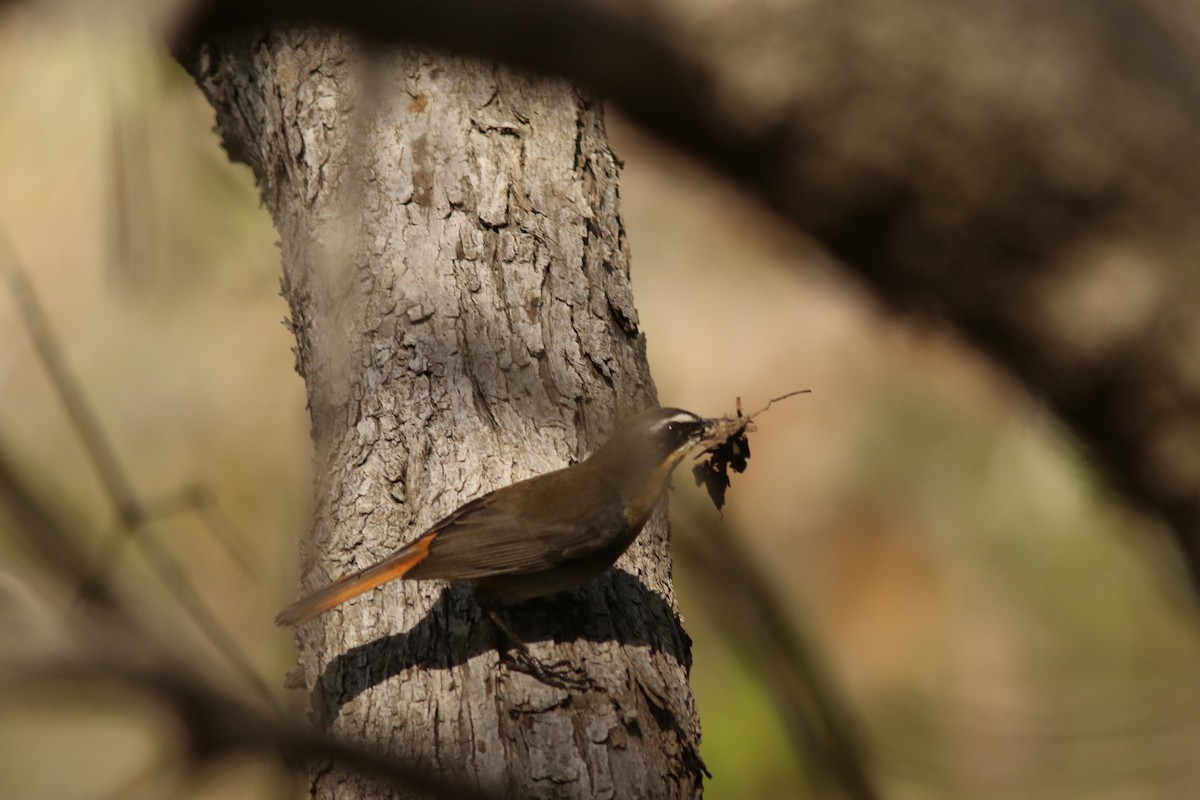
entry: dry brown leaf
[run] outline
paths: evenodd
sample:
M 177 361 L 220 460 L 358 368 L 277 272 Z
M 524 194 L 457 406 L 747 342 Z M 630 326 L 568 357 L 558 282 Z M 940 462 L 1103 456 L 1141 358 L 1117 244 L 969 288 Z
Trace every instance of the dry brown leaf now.
M 745 471 L 751 453 L 747 434 L 758 430 L 752 421 L 776 402 L 795 395 L 807 393 L 811 390 L 798 390 L 772 399 L 761 409 L 749 415 L 744 415 L 741 408 L 741 398 L 737 398 L 736 415 L 719 418 L 712 426 L 705 437 L 697 446 L 703 449 L 696 457 L 701 460 L 693 468 L 693 475 L 697 485 L 703 485 L 719 512 L 723 508 L 726 492 L 730 485 L 728 470 L 732 469 L 739 474 Z

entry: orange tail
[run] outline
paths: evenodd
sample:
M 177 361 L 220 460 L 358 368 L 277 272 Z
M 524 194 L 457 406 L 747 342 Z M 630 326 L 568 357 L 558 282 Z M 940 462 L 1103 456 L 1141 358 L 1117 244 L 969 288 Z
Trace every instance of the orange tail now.
M 275 617 L 276 625 L 295 625 L 309 620 L 341 603 L 384 583 L 402 577 L 425 558 L 436 532 L 422 537 L 383 560 L 358 572 L 345 576 L 289 605 Z

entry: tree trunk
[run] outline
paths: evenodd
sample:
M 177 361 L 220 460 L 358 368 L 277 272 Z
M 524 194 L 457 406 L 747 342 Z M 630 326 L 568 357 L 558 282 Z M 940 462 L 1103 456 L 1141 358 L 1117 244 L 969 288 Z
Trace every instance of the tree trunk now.
M 372 53 L 339 35 L 290 29 L 208 42 L 184 60 L 217 111 L 218 128 L 230 157 L 250 164 L 281 237 L 284 294 L 290 304 L 298 370 L 306 382 L 316 450 L 316 517 L 302 557 L 302 587 L 308 590 L 384 556 L 462 503 L 489 490 L 579 460 L 605 438 L 619 419 L 656 401 L 629 283 L 628 260 L 617 207 L 617 163 L 606 142 L 601 103 L 561 81 L 526 77 L 491 64 L 412 51 Z M 566 662 L 588 688 L 569 691 L 545 685 L 499 660 L 499 637 L 466 585 L 399 581 L 346 604 L 297 630 L 299 658 L 316 722 L 340 736 L 373 743 L 437 772 L 522 797 L 693 797 L 702 794 L 698 719 L 688 685 L 691 643 L 682 629 L 672 589 L 668 533 L 661 510 L 616 568 L 583 589 L 533 602 L 510 613 L 511 624 L 543 662 Z M 310 792 L 313 798 L 406 796 L 334 766 L 314 764 Z

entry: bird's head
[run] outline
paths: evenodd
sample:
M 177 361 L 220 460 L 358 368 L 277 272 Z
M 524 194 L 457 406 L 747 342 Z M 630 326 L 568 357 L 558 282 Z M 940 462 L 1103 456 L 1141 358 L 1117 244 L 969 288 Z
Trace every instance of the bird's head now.
M 612 437 L 593 457 L 607 463 L 614 469 L 628 471 L 628 476 L 635 479 L 661 473 L 664 479 L 691 448 L 703 439 L 713 422 L 683 409 L 669 407 L 648 409 L 623 422 Z

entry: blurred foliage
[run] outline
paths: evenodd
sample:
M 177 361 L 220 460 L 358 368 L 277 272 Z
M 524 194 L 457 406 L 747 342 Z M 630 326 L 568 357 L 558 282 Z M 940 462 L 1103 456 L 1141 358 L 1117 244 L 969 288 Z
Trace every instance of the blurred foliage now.
M 622 188 L 640 314 L 662 400 L 709 414 L 729 412 L 738 393 L 749 407 L 791 389 L 813 389 L 761 418 L 748 473 L 734 476 L 723 521 L 814 628 L 840 681 L 862 713 L 890 798 L 1185 797 L 1199 792 L 1200 662 L 1192 603 L 1141 521 L 1118 505 L 1049 417 L 970 352 L 918 322 L 891 320 L 808 243 L 782 233 L 755 207 L 613 120 L 611 133 L 627 166 Z M 175 515 L 158 526 L 164 542 L 206 589 L 206 600 L 276 685 L 290 664 L 289 638 L 270 624 L 274 610 L 293 594 L 297 539 L 307 523 L 308 447 L 303 387 L 292 371 L 273 233 L 245 168 L 228 164 L 211 131 L 212 114 L 191 83 L 143 33 L 10 12 L 0 18 L 0 227 L 12 240 L 120 457 L 147 501 L 202 483 L 241 532 L 257 574 L 248 580 L 192 514 Z M 169 729 L 145 710 L 72 698 L 13 698 L 0 692 L 0 798 L 102 797 L 136 775 L 139 762 L 169 755 Z M 800 775 L 750 653 L 733 654 L 694 600 L 706 587 L 680 574 L 681 601 L 695 644 L 694 687 L 702 715 L 710 798 L 793 798 Z M 65 420 L 7 296 L 0 295 L 0 438 L 25 458 L 38 483 L 81 509 L 98 532 L 110 527 L 112 513 Z M 262 766 L 235 765 L 175 796 L 262 797 L 273 783 Z M 119 576 L 152 615 L 165 596 L 131 550 L 123 550 Z M 28 634 L 8 601 L 0 605 L 0 640 Z M 679 492 L 696 491 L 681 472 Z

